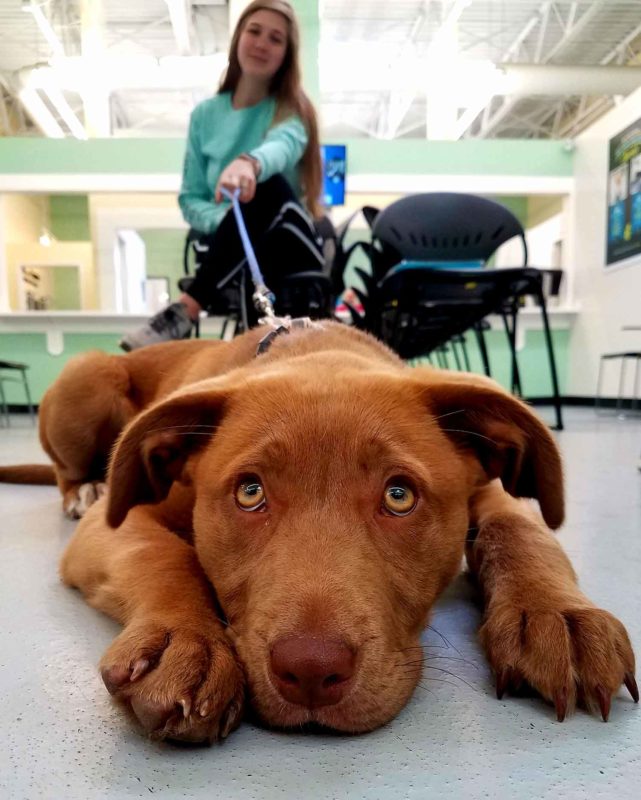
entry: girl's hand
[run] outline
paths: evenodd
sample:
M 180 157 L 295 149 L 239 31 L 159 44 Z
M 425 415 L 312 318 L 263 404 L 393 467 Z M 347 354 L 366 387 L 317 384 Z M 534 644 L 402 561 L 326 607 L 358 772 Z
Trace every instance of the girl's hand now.
M 223 187 L 232 192 L 239 188 L 240 192 L 239 198 L 241 202 L 248 202 L 252 200 L 255 194 L 256 188 L 256 178 L 251 163 L 244 159 L 237 158 L 228 165 L 222 172 L 215 190 L 215 198 L 216 202 L 220 202 L 223 198 L 221 191 Z

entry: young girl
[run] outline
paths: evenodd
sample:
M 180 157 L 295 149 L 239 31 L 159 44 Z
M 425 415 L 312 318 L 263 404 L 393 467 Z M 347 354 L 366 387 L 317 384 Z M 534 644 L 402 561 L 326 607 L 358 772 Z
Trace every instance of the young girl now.
M 242 261 L 244 254 L 229 201 L 224 198 L 220 189 L 239 190 L 244 219 L 266 277 L 275 272 L 298 271 L 301 265 L 291 262 L 291 252 L 278 257 L 263 239 L 267 230 L 291 216 L 303 236 L 303 245 L 322 261 L 311 218 L 320 216 L 321 166 L 317 119 L 313 106 L 301 87 L 298 26 L 292 7 L 284 0 L 253 0 L 240 16 L 231 41 L 228 66 L 217 95 L 200 103 L 191 114 L 179 203 L 185 220 L 199 235 L 202 262 L 188 291 L 138 330 L 125 336 L 119 344 L 125 351 L 145 345 L 188 336 L 201 311 L 213 301 L 218 282 Z

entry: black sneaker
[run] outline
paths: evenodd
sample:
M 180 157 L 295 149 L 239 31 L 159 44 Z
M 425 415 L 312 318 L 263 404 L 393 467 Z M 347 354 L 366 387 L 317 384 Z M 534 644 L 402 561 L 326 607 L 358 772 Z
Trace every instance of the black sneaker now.
M 134 332 L 127 334 L 120 340 L 119 345 L 122 349 L 128 352 L 141 347 L 162 342 L 179 339 L 188 338 L 191 333 L 193 323 L 188 314 L 185 306 L 181 303 L 173 303 L 150 319 L 148 323 Z

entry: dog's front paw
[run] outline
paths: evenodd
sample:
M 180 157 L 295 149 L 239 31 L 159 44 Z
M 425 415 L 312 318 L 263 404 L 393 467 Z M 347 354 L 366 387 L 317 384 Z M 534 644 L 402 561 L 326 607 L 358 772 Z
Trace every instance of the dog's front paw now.
M 517 691 L 524 682 L 554 704 L 559 722 L 578 704 L 591 710 L 598 708 L 604 720 L 608 719 L 612 697 L 624 682 L 635 702 L 639 702 L 639 694 L 634 675 L 635 669 L 634 656 L 626 630 L 619 620 L 607 611 L 587 605 L 567 606 L 547 602 L 540 608 L 526 608 L 510 601 L 492 606 L 480 630 L 480 638 L 496 676 L 496 689 L 499 700 L 507 689 Z
M 128 704 L 146 732 L 155 738 L 195 742 L 212 742 L 226 737 L 240 722 L 244 703 L 244 677 L 231 646 L 217 630 L 207 630 L 206 624 L 198 628 L 165 625 L 151 622 L 131 623 L 105 653 L 100 666 L 103 680 L 110 693 Z

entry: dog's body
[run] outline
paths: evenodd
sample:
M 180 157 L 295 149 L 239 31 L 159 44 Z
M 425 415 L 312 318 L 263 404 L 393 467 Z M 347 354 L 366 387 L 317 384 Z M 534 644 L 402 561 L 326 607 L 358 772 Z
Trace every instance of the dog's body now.
M 391 719 L 409 699 L 420 677 L 419 638 L 435 600 L 459 570 L 464 551 L 486 599 L 481 639 L 497 677 L 497 693 L 525 680 L 555 705 L 560 720 L 579 699 L 608 716 L 611 697 L 623 682 L 638 701 L 631 646 L 622 624 L 579 592 L 571 566 L 546 526 L 558 527 L 564 517 L 560 459 L 550 433 L 528 409 L 489 380 L 475 376 L 406 367 L 384 346 L 357 332 L 328 322 L 322 329 L 277 335 L 266 353 L 255 356 L 262 328 L 228 343 L 184 342 L 153 346 L 119 358 L 92 353 L 69 364 L 42 401 L 41 440 L 52 459 L 68 513 L 79 515 L 100 490 L 101 473 L 115 440 L 106 495 L 89 508 L 61 560 L 64 582 L 81 590 L 89 603 L 126 625 L 102 659 L 102 675 L 109 690 L 130 705 L 145 729 L 155 735 L 192 740 L 223 738 L 240 720 L 246 688 L 257 713 L 270 724 L 287 727 L 313 722 L 343 731 L 367 731 Z M 538 498 L 543 518 L 528 503 L 517 496 Z

